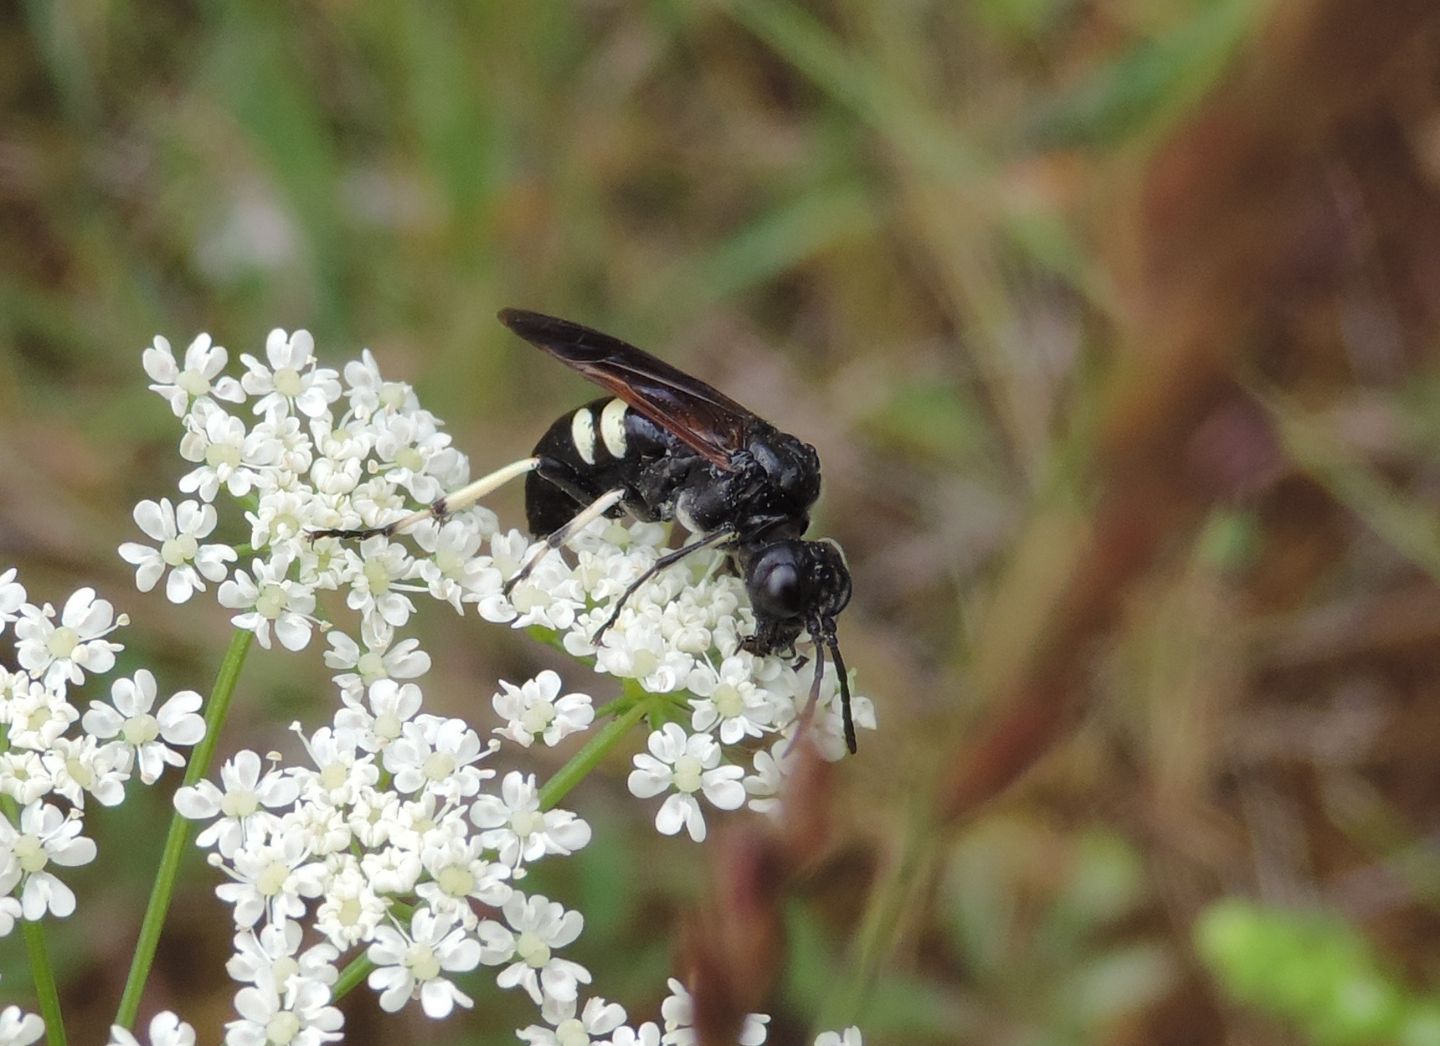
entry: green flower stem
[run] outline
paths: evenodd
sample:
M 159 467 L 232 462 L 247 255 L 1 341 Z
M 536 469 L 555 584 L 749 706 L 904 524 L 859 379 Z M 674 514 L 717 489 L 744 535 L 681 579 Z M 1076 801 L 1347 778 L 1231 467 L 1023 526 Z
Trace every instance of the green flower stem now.
M 65 1046 L 67 1040 L 63 1024 L 58 991 L 52 967 L 50 963 L 43 924 L 39 921 L 21 920 L 22 930 L 26 944 L 32 975 L 49 1046 Z
M 595 768 L 615 745 L 650 709 L 650 701 L 637 698 L 627 709 L 613 719 L 587 741 L 585 745 L 552 777 L 540 788 L 539 805 L 542 810 L 550 810 L 591 771 Z
M 339 975 L 332 991 L 332 1001 L 338 1001 L 365 980 L 369 972 L 375 968 L 375 964 L 369 960 L 366 953 L 362 952 L 349 962 Z
M 134 955 L 114 1023 L 128 1030 L 133 1028 L 146 981 L 150 972 L 173 892 L 175 881 L 191 828 L 190 822 L 174 811 L 166 838 L 160 864 L 142 923 Z M 236 630 L 221 664 L 205 710 L 205 735 L 193 751 L 181 786 L 192 786 L 207 772 L 247 653 L 253 639 L 252 631 Z
M 57 985 L 49 955 L 42 921 L 20 920 L 27 949 L 34 988 L 37 996 L 49 1046 L 65 1046 L 66 1040 Z M 0 798 L 0 809 L 18 830 L 20 822 L 20 810 L 17 802 L 8 795 Z

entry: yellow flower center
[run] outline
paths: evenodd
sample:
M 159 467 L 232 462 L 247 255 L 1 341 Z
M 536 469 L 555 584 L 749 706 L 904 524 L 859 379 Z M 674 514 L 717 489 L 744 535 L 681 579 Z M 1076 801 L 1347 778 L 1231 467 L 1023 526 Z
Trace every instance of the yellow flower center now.
M 293 398 L 299 395 L 303 390 L 303 384 L 299 372 L 290 367 L 281 367 L 274 372 L 274 384 L 277 391 L 289 398 Z
M 69 658 L 79 643 L 79 635 L 72 629 L 64 625 L 55 629 L 49 638 L 46 647 L 55 659 Z
M 475 886 L 475 878 L 464 865 L 449 865 L 442 869 L 437 877 L 437 882 L 441 889 L 450 896 L 459 898 L 468 895 Z
M 267 1042 L 276 1046 L 288 1046 L 294 1039 L 301 1029 L 300 1021 L 293 1013 L 286 1011 L 277 1014 L 268 1021 L 265 1028 Z
M 531 931 L 525 931 L 519 935 L 516 945 L 516 952 L 519 957 L 530 966 L 537 969 L 543 967 L 549 962 L 551 955 L 550 948 L 544 941 Z
M 176 567 L 188 562 L 196 556 L 198 549 L 198 543 L 192 535 L 182 534 L 176 537 L 165 540 L 161 547 L 161 555 L 164 562 L 171 567 Z
M 254 791 L 247 789 L 236 789 L 223 795 L 220 804 L 221 811 L 227 818 L 242 818 L 254 813 L 259 807 L 258 797 Z
M 440 964 L 432 948 L 428 945 L 420 943 L 415 943 L 408 949 L 405 959 L 405 963 L 417 980 L 424 981 L 435 978 L 441 971 Z
M 692 793 L 700 789 L 703 766 L 699 759 L 689 754 L 679 756 L 674 765 L 673 779 L 676 788 L 680 791 L 687 793 Z
M 158 721 L 151 714 L 145 713 L 127 719 L 121 729 L 121 736 L 127 744 L 137 747 L 153 741 L 159 736 Z
M 41 842 L 35 835 L 23 834 L 18 837 L 13 846 L 13 853 L 18 860 L 22 871 L 29 873 L 37 873 L 44 869 L 49 859 Z

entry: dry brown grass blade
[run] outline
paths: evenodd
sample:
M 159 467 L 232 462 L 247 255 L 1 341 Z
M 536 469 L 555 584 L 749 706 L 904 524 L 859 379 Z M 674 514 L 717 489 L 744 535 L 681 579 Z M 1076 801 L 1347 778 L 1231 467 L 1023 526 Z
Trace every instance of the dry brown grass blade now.
M 832 844 L 833 824 L 834 767 L 820 759 L 812 745 L 803 745 L 787 796 L 783 824 L 773 824 L 757 819 L 724 832 L 716 844 L 705 898 L 689 916 L 679 962 L 693 997 L 695 1030 L 702 1045 L 734 1043 L 746 1014 L 768 1010 L 785 958 L 781 911 L 787 894 Z
M 964 817 L 1031 767 L 1070 724 L 1084 701 L 1087 662 L 1112 625 L 1130 586 L 1199 522 L 1207 506 L 1226 492 L 1213 482 L 1214 466 L 1195 437 L 1209 418 L 1232 411 L 1243 396 L 1232 379 L 1238 369 L 1263 365 L 1256 346 L 1301 354 L 1307 348 L 1272 322 L 1270 306 L 1284 299 L 1289 281 L 1316 265 L 1314 224 L 1327 199 L 1324 153 L 1365 119 L 1377 96 L 1412 67 L 1417 41 L 1440 20 L 1440 9 L 1421 0 L 1376 6 L 1342 0 L 1279 6 L 1267 32 L 1220 89 L 1155 154 L 1138 181 L 1111 265 L 1122 311 L 1115 337 L 1119 350 L 1101 420 L 1088 488 L 1094 496 L 1079 518 L 1041 508 L 1002 585 L 979 645 L 979 676 L 989 717 L 965 739 L 937 798 L 938 816 L 949 823 Z M 1027 555 L 1044 555 L 1054 573 L 1042 592 L 1031 585 Z

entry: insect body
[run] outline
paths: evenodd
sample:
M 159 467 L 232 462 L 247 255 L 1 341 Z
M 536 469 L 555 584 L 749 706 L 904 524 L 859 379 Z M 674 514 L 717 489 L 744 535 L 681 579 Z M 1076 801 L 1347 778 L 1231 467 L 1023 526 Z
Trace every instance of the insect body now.
M 751 652 L 766 654 L 789 651 L 807 629 L 816 643 L 815 694 L 828 651 L 837 663 L 847 746 L 856 749 L 846 675 L 837 640 L 835 619 L 850 600 L 851 579 L 843 554 L 836 542 L 802 540 L 820 489 L 820 464 L 815 448 L 763 420 L 713 388 L 623 341 L 571 322 L 511 308 L 499 318 L 516 333 L 614 394 L 557 419 L 536 445 L 526 485 L 527 519 L 531 530 L 557 548 L 597 516 L 628 513 L 644 521 L 676 520 L 697 536 L 692 542 L 666 555 L 624 593 L 594 641 L 615 621 L 626 599 L 651 576 L 699 548 L 716 545 L 728 551 L 746 585 L 756 617 L 758 631 L 743 644 Z M 528 575 L 538 556 L 510 580 L 511 587 Z
M 507 582 L 506 593 L 529 576 L 547 550 L 561 547 L 594 519 L 627 513 L 643 521 L 678 521 L 695 535 L 688 544 L 664 555 L 624 592 L 592 640 L 598 644 L 630 596 L 657 573 L 704 546 L 725 549 L 745 583 L 756 616 L 757 632 L 742 643 L 746 650 L 761 655 L 791 652 L 798 637 L 807 630 L 817 646 L 811 707 L 817 698 L 827 653 L 836 661 L 847 747 L 856 750 L 847 677 L 836 634 L 836 618 L 851 598 L 851 579 L 842 551 L 835 541 L 802 539 L 821 486 L 818 455 L 812 446 L 778 429 L 710 386 L 623 341 L 575 323 L 523 310 L 505 309 L 498 318 L 516 333 L 611 393 L 557 419 L 541 437 L 531 457 L 501 469 L 392 524 L 373 529 L 320 531 L 316 536 L 362 537 L 399 532 L 427 518 L 442 517 L 474 502 L 510 479 L 525 473 L 527 524 L 547 544 Z

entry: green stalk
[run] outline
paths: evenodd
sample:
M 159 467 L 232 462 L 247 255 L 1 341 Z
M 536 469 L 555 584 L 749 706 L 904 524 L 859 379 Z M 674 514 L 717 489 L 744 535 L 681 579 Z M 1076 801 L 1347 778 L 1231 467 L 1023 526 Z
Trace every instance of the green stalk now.
M 172 896 L 179 867 L 191 829 L 190 822 L 174 811 L 166 838 L 160 864 L 142 923 L 134 955 L 114 1023 L 128 1030 L 133 1028 L 146 981 L 150 972 Z M 205 710 L 206 733 L 193 752 L 181 786 L 193 786 L 208 770 L 244 660 L 253 639 L 253 632 L 236 630 L 220 667 Z
M 637 700 L 623 712 L 604 726 L 558 771 L 540 788 L 539 805 L 542 810 L 550 810 L 595 767 L 648 710 L 649 702 Z
M 65 1046 L 66 1040 L 57 985 L 49 956 L 42 922 L 21 919 L 21 926 L 27 949 L 32 977 L 49 1046 Z M 20 810 L 17 802 L 8 795 L 0 798 L 0 808 L 18 831 L 20 822 Z
M 332 991 L 332 1001 L 338 1001 L 360 984 L 374 967 L 373 963 L 369 960 L 365 952 L 361 952 L 340 973 Z
M 40 921 L 21 920 L 21 925 L 26 944 L 32 975 L 49 1046 L 65 1046 L 67 1040 L 63 1024 L 58 991 L 48 953 L 43 925 Z

